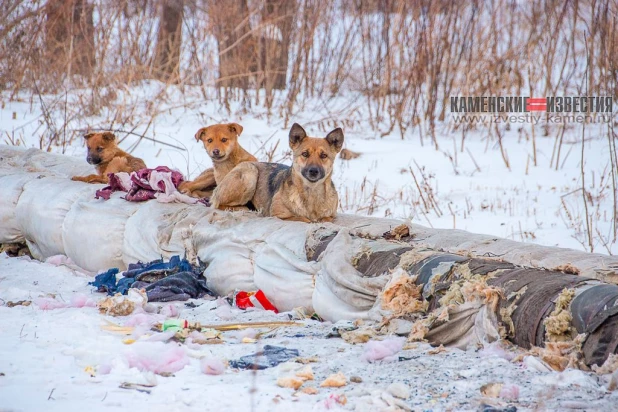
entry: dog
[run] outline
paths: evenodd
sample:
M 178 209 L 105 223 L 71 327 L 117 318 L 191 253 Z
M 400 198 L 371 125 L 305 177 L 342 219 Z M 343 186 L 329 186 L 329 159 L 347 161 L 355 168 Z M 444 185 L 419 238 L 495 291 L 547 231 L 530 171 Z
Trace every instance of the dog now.
M 207 169 L 194 180 L 184 182 L 179 185 L 179 191 L 194 197 L 209 197 L 216 186 L 234 167 L 243 162 L 257 162 L 257 158 L 249 153 L 239 144 L 238 139 L 243 130 L 242 126 L 236 123 L 229 123 L 227 124 L 218 124 L 199 129 L 195 136 L 197 142 L 202 141 L 207 152 L 213 163 L 213 168 Z
M 102 132 L 98 133 L 89 133 L 84 136 L 88 150 L 86 159 L 88 163 L 96 166 L 97 174 L 93 174 L 86 176 L 76 176 L 72 177 L 72 181 L 79 181 L 89 183 L 108 183 L 108 174 L 111 173 L 125 172 L 130 173 L 147 167 L 143 160 L 133 156 L 125 152 L 118 147 L 116 140 L 116 136 L 110 132 Z
M 341 128 L 334 129 L 324 138 L 316 138 L 308 137 L 304 129 L 295 122 L 289 133 L 289 144 L 293 154 L 293 163 L 291 167 L 275 163 L 246 162 L 239 165 L 226 175 L 214 191 L 211 201 L 213 207 L 223 210 L 240 210 L 251 203 L 262 216 L 271 216 L 286 220 L 308 222 L 331 222 L 336 215 L 338 206 L 338 194 L 331 179 L 335 158 L 342 148 L 345 137 Z

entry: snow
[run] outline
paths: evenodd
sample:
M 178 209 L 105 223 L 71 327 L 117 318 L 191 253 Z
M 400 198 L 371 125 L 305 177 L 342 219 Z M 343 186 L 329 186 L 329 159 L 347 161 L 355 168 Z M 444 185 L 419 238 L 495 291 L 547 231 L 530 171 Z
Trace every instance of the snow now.
M 157 336 L 148 325 L 172 315 L 204 324 L 224 323 L 215 312 L 217 300 L 195 300 L 196 309 L 176 301 L 177 314 L 169 311 L 169 303 L 157 305 L 168 315 L 143 313 L 120 317 L 102 316 L 95 307 L 74 305 L 52 310 L 43 310 L 36 305 L 8 307 L 0 305 L 0 374 L 0 409 L 21 411 L 116 410 L 140 410 L 146 405 L 152 411 L 221 409 L 240 410 L 323 410 L 329 407 L 364 410 L 370 405 L 385 408 L 387 399 L 393 402 L 389 389 L 394 382 L 400 394 L 409 391 L 410 397 L 402 401 L 414 410 L 477 409 L 481 403 L 499 406 L 514 405 L 520 410 L 532 409 L 538 404 L 547 409 L 560 409 L 579 404 L 605 409 L 618 401 L 618 392 L 607 392 L 605 385 L 595 374 L 572 370 L 561 372 L 541 372 L 487 353 L 451 349 L 431 355 L 427 344 L 412 344 L 397 353 L 395 361 L 368 363 L 364 360 L 366 344 L 351 345 L 338 338 L 325 338 L 333 325 L 305 319 L 299 326 L 260 330 L 262 334 L 255 343 L 242 343 L 237 332 L 222 332 L 223 343 L 214 345 L 184 344 L 152 340 L 146 336 Z M 57 266 L 24 258 L 9 258 L 4 253 L 0 257 L 0 303 L 54 296 L 57 301 L 66 303 L 87 298 L 97 302 L 105 297 L 86 284 L 90 278 L 66 266 Z M 287 363 L 261 371 L 239 371 L 223 366 L 224 362 L 255 352 L 266 344 L 298 349 L 302 358 L 317 357 L 317 362 L 310 364 L 316 380 L 305 382 L 304 387 L 316 387 L 318 394 L 310 395 L 277 386 L 277 378 L 303 366 L 291 366 Z M 269 311 L 234 311 L 232 322 L 289 320 L 289 313 L 275 314 Z M 109 321 L 119 325 L 146 325 L 134 332 L 135 343 L 129 344 L 125 335 L 102 329 Z M 346 376 L 348 384 L 340 388 L 322 388 L 318 385 L 327 377 L 340 371 Z M 480 387 L 493 382 L 503 384 L 500 398 L 483 398 Z M 362 383 L 352 383 L 350 377 L 361 377 Z M 172 372 L 162 376 L 153 372 Z

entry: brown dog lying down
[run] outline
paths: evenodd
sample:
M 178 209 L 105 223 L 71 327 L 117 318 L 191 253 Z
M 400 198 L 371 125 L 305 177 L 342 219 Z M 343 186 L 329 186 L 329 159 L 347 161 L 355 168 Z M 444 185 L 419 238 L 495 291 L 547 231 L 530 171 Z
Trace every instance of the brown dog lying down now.
M 97 174 L 93 174 L 86 176 L 74 176 L 71 180 L 89 183 L 108 183 L 108 173 L 112 173 L 125 172 L 130 173 L 147 167 L 143 160 L 132 156 L 120 149 L 117 145 L 116 138 L 114 134 L 110 132 L 103 132 L 99 133 L 89 133 L 84 136 L 88 148 L 87 159 L 88 163 L 96 166 Z
M 291 167 L 275 163 L 246 162 L 236 167 L 219 183 L 211 199 L 211 206 L 223 210 L 230 209 L 235 210 L 244 209 L 249 202 L 264 216 L 272 216 L 287 220 L 294 220 L 306 222 L 319 222 L 332 221 L 336 215 L 338 204 L 338 195 L 331 178 L 335 158 L 342 148 L 344 137 L 342 130 L 338 128 L 332 131 L 324 139 L 308 137 L 304 129 L 295 123 L 290 130 L 289 143 L 293 153 L 293 163 Z
M 242 162 L 254 162 L 258 160 L 255 157 L 246 151 L 238 142 L 238 138 L 244 129 L 241 125 L 234 123 L 227 124 L 218 124 L 199 129 L 195 136 L 197 141 L 202 141 L 207 152 L 213 163 L 213 168 L 207 169 L 194 180 L 183 182 L 179 185 L 179 191 L 194 197 L 202 198 L 211 196 L 214 189 L 221 180 L 237 165 Z

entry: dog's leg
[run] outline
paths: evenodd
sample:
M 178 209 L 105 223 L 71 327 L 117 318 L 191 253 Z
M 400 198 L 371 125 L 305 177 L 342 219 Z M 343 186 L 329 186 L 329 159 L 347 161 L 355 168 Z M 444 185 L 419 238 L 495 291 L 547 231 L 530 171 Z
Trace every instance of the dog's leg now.
M 274 197 L 271 205 L 270 216 L 279 218 L 283 220 L 295 221 L 299 221 L 307 223 L 312 223 L 309 219 L 298 215 L 292 212 L 289 208 L 285 206 L 281 199 L 281 193 L 277 193 Z
M 108 183 L 108 179 L 107 176 L 104 176 L 93 174 L 86 176 L 75 176 L 70 179 L 74 181 L 79 181 L 87 183 Z
M 319 222 L 324 223 L 329 222 L 333 222 L 334 218 L 334 216 L 328 216 L 320 219 Z
M 185 181 L 180 184 L 178 188 L 179 191 L 193 197 L 199 197 L 197 198 L 207 197 L 211 196 L 213 188 L 217 185 L 214 176 L 214 170 L 211 168 L 207 169 L 194 180 L 192 181 Z M 208 193 L 206 195 L 203 193 Z
M 242 163 L 237 166 L 229 173 L 225 177 L 219 184 L 215 190 L 210 200 L 212 207 L 222 210 L 231 209 L 244 206 L 252 200 L 256 190 L 259 172 L 256 166 L 251 163 Z

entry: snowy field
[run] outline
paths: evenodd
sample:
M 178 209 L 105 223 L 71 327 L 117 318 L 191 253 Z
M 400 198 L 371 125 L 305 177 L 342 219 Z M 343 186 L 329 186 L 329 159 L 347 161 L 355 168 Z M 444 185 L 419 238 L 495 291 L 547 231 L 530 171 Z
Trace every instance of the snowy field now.
M 116 318 L 99 314 L 93 304 L 104 297 L 87 284 L 93 274 L 83 274 L 79 268 L 0 256 L 0 411 L 137 410 L 167 411 L 174 410 L 322 410 L 332 408 L 364 410 L 478 410 L 483 404 L 525 410 L 610 410 L 618 401 L 618 391 L 609 392 L 606 378 L 582 371 L 549 372 L 532 356 L 512 363 L 516 350 L 493 347 L 465 352 L 449 349 L 434 354 L 427 344 L 408 344 L 389 362 L 370 363 L 363 359 L 367 344 L 350 344 L 339 338 L 326 338 L 334 325 L 303 319 L 298 326 L 263 330 L 256 342 L 242 338 L 256 335 L 224 331 L 222 344 L 207 345 L 154 342 L 148 324 L 167 318 L 194 320 L 206 324 L 290 319 L 290 314 L 230 309 L 216 301 L 198 300 L 194 309 L 182 303 L 150 307 L 151 312 Z M 88 130 L 115 130 L 123 148 L 144 159 L 149 167 L 168 165 L 193 178 L 212 164 L 194 134 L 201 127 L 220 122 L 236 121 L 245 127 L 239 142 L 261 160 L 290 163 L 286 134 L 293 121 L 302 124 L 311 136 L 324 136 L 334 127 L 343 126 L 346 148 L 361 153 L 359 159 L 336 161 L 334 178 L 340 197 L 341 211 L 379 217 L 408 218 L 418 224 L 441 228 L 457 228 L 521 241 L 590 251 L 582 195 L 582 126 L 566 129 L 557 170 L 554 162 L 557 127 L 544 136 L 540 126 L 522 125 L 503 131 L 502 145 L 510 167 L 506 166 L 498 141 L 483 127 L 466 135 L 462 151 L 462 134 L 446 122 L 438 130 L 438 151 L 425 134 L 422 145 L 418 130 L 403 137 L 398 131 L 382 137 L 366 124 L 362 110 L 344 110 L 345 102 L 333 101 L 310 104 L 288 121 L 253 108 L 249 115 L 238 105 L 229 114 L 213 100 L 204 101 L 196 91 L 172 92 L 152 83 L 117 94 L 115 107 L 88 114 L 81 102 L 85 95 L 56 96 L 34 97 L 24 95 L 10 102 L 4 95 L 0 113 L 0 143 L 34 147 L 86 159 L 82 135 Z M 618 249 L 613 240 L 611 169 L 606 132 L 601 126 L 588 126 L 584 132 L 584 172 L 595 252 L 614 254 Z M 204 362 L 217 364 L 256 352 L 264 343 L 298 349 L 302 358 L 316 357 L 310 365 L 316 378 L 302 386 L 318 388 L 315 396 L 276 386 L 278 377 L 294 375 L 303 364 L 287 363 L 257 373 L 226 368 L 221 376 L 203 374 Z M 339 371 L 347 377 L 347 385 L 340 388 L 320 388 L 322 380 Z M 136 327 L 130 336 L 103 329 L 107 321 Z M 158 363 L 186 366 L 166 377 L 151 371 Z M 504 384 L 494 397 L 482 395 L 481 386 L 493 383 Z M 32 300 L 29 306 L 6 307 L 7 301 Z M 62 302 L 57 309 L 49 309 L 51 299 Z M 350 377 L 360 377 L 361 383 L 350 382 Z M 58 137 L 49 142 L 54 130 Z

